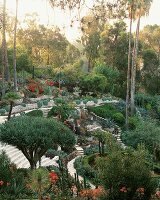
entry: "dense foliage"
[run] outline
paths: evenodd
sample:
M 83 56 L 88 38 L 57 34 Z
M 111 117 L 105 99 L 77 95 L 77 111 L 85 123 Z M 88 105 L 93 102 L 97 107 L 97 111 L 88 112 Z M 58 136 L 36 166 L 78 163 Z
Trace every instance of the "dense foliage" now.
M 72 148 L 75 143 L 75 139 L 73 133 L 65 126 L 60 122 L 56 121 L 52 119 L 47 119 L 39 117 L 21 116 L 23 117 L 17 117 L 13 118 L 8 122 L 2 125 L 0 131 L 0 140 L 5 143 L 7 143 L 17 147 L 18 149 L 22 151 L 22 152 L 28 160 L 30 162 L 31 168 L 35 168 L 36 164 L 45 153 L 47 150 L 53 146 L 53 144 L 57 144 L 59 145 L 64 149 L 72 149 Z

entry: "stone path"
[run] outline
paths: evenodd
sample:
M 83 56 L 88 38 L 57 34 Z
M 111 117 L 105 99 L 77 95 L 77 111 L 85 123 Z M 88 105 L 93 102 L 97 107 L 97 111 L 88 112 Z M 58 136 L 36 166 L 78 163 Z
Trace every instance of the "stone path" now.
M 76 169 L 74 167 L 74 163 L 76 159 L 81 157 L 84 156 L 84 152 L 83 148 L 77 145 L 75 145 L 76 151 L 77 149 L 78 156 L 70 161 L 68 162 L 67 167 L 69 174 L 74 178 L 76 173 Z M 84 181 L 83 177 L 79 175 L 78 177 L 80 182 L 83 182 Z M 91 189 L 95 189 L 95 187 L 92 183 L 88 182 L 89 186 L 90 184 Z

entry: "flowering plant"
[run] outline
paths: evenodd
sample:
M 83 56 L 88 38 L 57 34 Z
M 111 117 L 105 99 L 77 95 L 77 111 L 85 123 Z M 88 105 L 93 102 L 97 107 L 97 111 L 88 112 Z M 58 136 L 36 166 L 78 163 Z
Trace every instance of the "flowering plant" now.
M 51 183 L 56 183 L 58 180 L 59 179 L 57 174 L 55 172 L 51 171 L 49 174 L 49 176 Z

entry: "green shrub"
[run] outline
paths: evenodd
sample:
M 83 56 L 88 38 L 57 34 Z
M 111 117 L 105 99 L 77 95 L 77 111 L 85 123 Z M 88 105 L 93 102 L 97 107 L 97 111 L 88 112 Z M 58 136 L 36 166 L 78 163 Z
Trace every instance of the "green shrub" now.
M 100 152 L 99 151 L 99 149 L 98 145 L 93 145 L 95 146 L 91 146 L 85 149 L 84 150 L 84 154 L 87 155 L 91 155 L 92 154 Z
M 57 104 L 65 104 L 65 100 L 62 98 L 54 98 L 54 102 Z
M 88 165 L 92 165 L 95 160 L 95 154 L 91 154 L 93 155 L 90 155 L 84 158 L 83 162 L 84 166 Z
M 47 100 L 49 99 L 44 99 L 43 101 L 43 105 L 47 106 L 49 101 Z
M 102 97 L 102 100 L 105 101 L 108 99 L 106 97 Z
M 145 106 L 147 110 L 151 110 L 152 108 L 151 104 L 149 103 L 147 103 L 146 106 Z
M 48 149 L 46 153 L 45 152 L 45 156 L 50 158 L 51 159 L 55 157 L 56 156 L 56 152 L 55 149 Z
M 88 108 L 89 111 L 93 112 L 97 115 L 104 118 L 112 118 L 113 114 L 117 113 L 117 110 L 113 107 L 115 106 L 109 105 L 108 104 L 106 105 L 95 107 Z
M 21 103 L 21 105 L 22 107 L 26 107 L 26 104 L 25 103 Z
M 93 99 L 93 101 L 96 105 L 98 102 L 98 100 L 97 99 Z
M 118 113 L 113 114 L 113 118 L 118 125 L 123 125 L 125 122 L 125 118 L 122 113 L 118 112 Z
M 5 112 L 9 112 L 10 108 L 11 107 L 7 105 L 8 106 L 6 106 L 3 108 L 7 111 Z
M 89 101 L 86 99 L 84 99 L 83 102 L 85 104 Z
M 78 106 L 81 102 L 81 100 L 75 100 L 75 102 Z
M 62 97 L 63 96 L 67 96 L 68 92 L 64 90 L 61 92 Z
M 4 115 L 6 111 L 6 110 L 2 108 L 1 110 L 0 108 L 0 115 Z
M 43 111 L 41 110 L 33 110 L 25 114 L 28 116 L 42 117 L 43 117 Z
M 46 86 L 45 88 L 44 86 L 44 94 L 47 95 L 51 95 L 52 93 L 50 86 Z
M 43 102 L 42 101 L 38 101 L 37 104 L 38 108 L 41 108 L 43 106 Z
M 129 117 L 129 128 L 130 130 L 134 130 L 138 124 L 139 120 L 140 119 L 136 116 L 132 116 L 134 117 Z
M 88 164 L 82 164 L 85 162 L 84 159 L 87 159 L 88 162 L 88 159 L 86 158 L 77 158 L 74 163 L 74 167 L 75 167 L 79 175 L 84 176 L 89 179 L 94 179 L 96 176 L 96 171 Z

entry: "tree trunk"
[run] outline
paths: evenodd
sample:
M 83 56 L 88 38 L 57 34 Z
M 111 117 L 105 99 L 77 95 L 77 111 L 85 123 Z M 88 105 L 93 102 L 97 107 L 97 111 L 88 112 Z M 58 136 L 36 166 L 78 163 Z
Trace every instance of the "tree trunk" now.
M 133 10 L 133 5 L 131 5 L 130 16 L 130 25 L 129 40 L 128 55 L 128 63 L 127 78 L 127 84 L 126 99 L 126 129 L 128 129 L 129 117 L 129 108 L 130 92 L 130 88 L 131 82 L 130 84 L 131 74 L 131 62 L 130 64 L 131 60 L 131 42 L 132 30 Z
M 15 19 L 14 34 L 14 43 L 13 47 L 14 45 L 13 50 L 13 60 L 14 74 L 14 90 L 17 91 L 18 91 L 17 82 L 17 78 L 16 63 L 16 42 L 17 28 L 17 18 L 18 4 L 18 0 L 16 0 L 16 12 Z
M 99 153 L 101 157 L 101 142 L 99 140 L 99 146 L 98 144 L 99 148 Z
M 88 72 L 91 72 L 92 68 L 92 67 L 91 64 L 92 66 L 91 62 L 91 58 L 89 56 L 88 63 Z
M 36 168 L 36 162 L 33 160 L 29 160 L 31 170 L 37 169 Z
M 137 24 L 136 32 L 136 36 L 134 42 L 134 46 L 132 60 L 131 76 L 131 116 L 133 116 L 135 112 L 135 90 L 136 74 L 136 70 L 137 60 L 138 48 L 139 36 L 140 20 L 140 16 L 139 16 Z
M 14 102 L 12 101 L 10 101 L 10 108 L 8 116 L 8 122 L 10 120 L 13 107 Z
M 10 81 L 10 76 L 8 62 L 7 50 L 6 37 L 6 0 L 4 0 L 3 3 L 3 18 L 2 33 L 2 60 L 4 68 L 4 80 L 8 82 Z
M 50 63 L 50 53 L 49 55 L 50 51 L 50 46 L 48 44 L 47 55 L 47 63 L 48 67 Z

